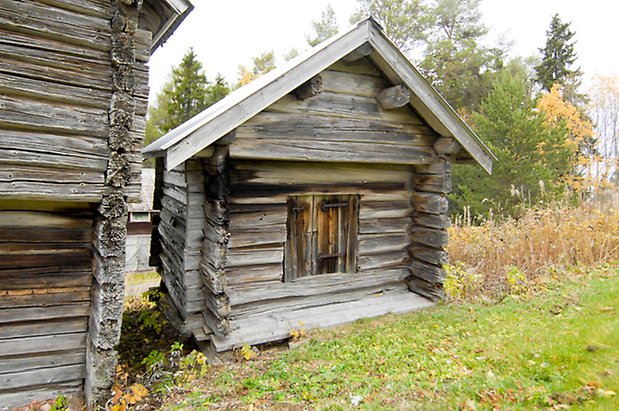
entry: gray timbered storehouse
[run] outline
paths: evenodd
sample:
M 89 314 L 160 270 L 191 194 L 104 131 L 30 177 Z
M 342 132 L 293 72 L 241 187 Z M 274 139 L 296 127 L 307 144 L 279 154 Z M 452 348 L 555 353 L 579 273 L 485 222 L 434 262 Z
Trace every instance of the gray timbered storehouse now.
M 146 148 L 143 154 L 157 159 L 154 208 L 162 210 L 153 241 L 152 262 L 158 266 L 169 295 L 168 315 L 180 330 L 220 353 L 245 344 L 255 344 L 287 338 L 292 327 L 324 327 L 391 312 L 403 312 L 427 307 L 442 297 L 449 217 L 446 194 L 451 190 L 450 166 L 453 162 L 474 160 L 489 173 L 495 157 L 385 35 L 378 24 L 370 18 L 236 91 Z

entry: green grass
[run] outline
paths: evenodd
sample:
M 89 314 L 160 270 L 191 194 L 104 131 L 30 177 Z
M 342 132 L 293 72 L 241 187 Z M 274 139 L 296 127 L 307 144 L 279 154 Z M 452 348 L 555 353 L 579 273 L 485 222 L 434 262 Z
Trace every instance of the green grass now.
M 619 408 L 617 393 L 619 386 L 619 271 L 616 267 L 603 269 L 554 284 L 546 284 L 544 290 L 528 296 L 510 296 L 498 304 L 478 303 L 446 304 L 422 312 L 360 321 L 348 326 L 311 333 L 307 342 L 294 349 L 276 353 L 265 350 L 254 360 L 211 367 L 207 375 L 163 398 L 162 409 L 209 409 L 209 403 L 225 407 L 250 407 L 270 409 L 417 409 L 421 410 L 466 409 L 555 409 L 561 408 L 610 410 Z
M 158 273 L 153 271 L 154 272 L 140 272 L 127 274 L 125 280 L 125 286 L 131 286 L 145 284 L 149 284 L 160 280 L 161 278 Z

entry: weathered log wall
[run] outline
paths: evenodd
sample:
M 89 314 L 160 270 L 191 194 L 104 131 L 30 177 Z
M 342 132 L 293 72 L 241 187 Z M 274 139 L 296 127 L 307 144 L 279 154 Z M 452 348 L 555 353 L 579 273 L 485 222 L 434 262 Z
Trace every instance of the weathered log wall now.
M 86 347 L 92 279 L 92 262 L 91 241 L 93 212 L 87 208 L 74 210 L 48 212 L 34 211 L 0 211 L 0 408 L 26 404 L 33 399 L 53 398 L 57 395 L 81 392 L 86 371 Z
M 448 255 L 445 250 L 448 240 L 447 228 L 450 224 L 450 218 L 448 212 L 448 200 L 446 194 L 451 191 L 451 163 L 452 159 L 448 156 L 441 156 L 429 165 L 419 165 L 415 167 L 416 174 L 413 180 L 415 192 L 413 196 L 413 204 L 414 208 L 412 233 L 413 243 L 408 249 L 411 257 L 410 272 L 407 282 L 410 290 L 434 300 L 444 299 L 444 290 L 443 285 L 447 272 L 441 267 L 448 262 Z
M 204 237 L 202 230 L 204 223 L 204 175 L 202 162 L 191 160 L 173 170 L 157 172 L 156 188 L 161 185 L 161 211 L 156 229 L 159 245 L 152 253 L 158 256 L 158 269 L 168 292 L 169 304 L 166 314 L 170 321 L 184 334 L 189 334 L 193 329 L 202 327 L 202 312 L 205 308 L 200 271 L 201 251 Z
M 47 329 L 39 338 L 39 346 L 29 345 L 28 362 L 23 362 L 18 356 L 3 358 L 3 366 L 33 370 L 1 380 L 0 387 L 18 387 L 6 400 L 15 404 L 28 403 L 31 398 L 42 399 L 55 393 L 85 392 L 89 406 L 108 396 L 116 359 L 114 348 L 119 338 L 122 307 L 127 209 L 126 202 L 138 199 L 140 190 L 141 142 L 144 128 L 148 91 L 148 69 L 146 65 L 150 52 L 150 32 L 138 29 L 139 1 L 93 0 L 0 0 L 0 209 L 15 212 L 5 215 L 7 228 L 19 224 L 14 242 L 3 242 L 0 253 L 6 262 L 0 288 L 9 287 L 10 298 L 3 298 L 3 308 L 16 314 L 9 327 L 2 325 L 4 344 L 9 352 L 20 344 L 27 321 L 35 321 L 35 317 L 21 318 L 21 305 L 27 300 L 29 312 L 35 313 L 43 324 L 32 323 L 32 333 Z M 15 291 L 6 280 L 19 273 L 26 275 Z M 53 229 L 40 229 L 39 219 L 44 228 L 51 220 Z M 78 274 L 86 274 L 78 285 L 74 285 Z M 76 235 L 75 221 L 84 223 Z M 50 349 L 59 360 L 48 358 Z M 63 311 L 65 301 L 74 305 Z M 52 302 L 61 308 L 50 309 Z M 25 210 L 39 210 L 30 215 Z
M 132 39 L 131 55 L 110 55 L 113 48 L 111 20 L 114 12 L 114 2 L 107 0 L 14 1 L 4 0 L 0 2 L 0 149 L 0 198 L 26 198 L 43 200 L 100 201 L 103 194 L 110 191 L 105 178 L 111 179 L 108 164 L 111 154 L 116 149 L 108 144 L 111 130 L 108 115 L 113 92 L 119 88 L 117 70 L 113 70 L 111 58 L 131 60 L 131 79 L 135 105 L 131 109 L 137 116 L 128 131 L 130 144 L 126 145 L 121 172 L 126 174 L 126 193 L 130 199 L 137 199 L 140 185 L 141 143 L 145 122 L 148 92 L 148 69 L 146 65 L 150 51 L 150 33 L 138 29 Z

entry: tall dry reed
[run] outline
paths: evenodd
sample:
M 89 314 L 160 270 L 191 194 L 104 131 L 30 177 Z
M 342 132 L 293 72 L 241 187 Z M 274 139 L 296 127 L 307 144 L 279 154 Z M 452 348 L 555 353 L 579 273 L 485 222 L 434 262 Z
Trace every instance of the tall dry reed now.
M 491 218 L 480 225 L 456 224 L 450 228 L 450 241 L 448 249 L 452 263 L 447 266 L 448 276 L 446 283 L 447 294 L 452 297 L 469 297 L 481 294 L 490 297 L 499 298 L 509 292 L 521 290 L 548 274 L 563 272 L 572 266 L 589 267 L 619 260 L 619 209 L 616 199 L 603 201 L 585 202 L 577 207 L 557 206 L 527 209 L 522 218 L 499 221 Z

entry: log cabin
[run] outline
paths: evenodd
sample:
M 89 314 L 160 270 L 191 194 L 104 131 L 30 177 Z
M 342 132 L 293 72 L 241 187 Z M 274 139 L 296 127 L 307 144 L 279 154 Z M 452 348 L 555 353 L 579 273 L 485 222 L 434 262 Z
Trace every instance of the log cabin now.
M 447 194 L 451 188 L 450 165 L 456 161 L 475 161 L 489 173 L 495 156 L 395 46 L 371 17 L 236 91 L 145 148 L 144 156 L 156 158 L 155 208 L 162 210 L 152 239 L 151 264 L 157 266 L 168 294 L 166 314 L 183 334 L 194 337 L 211 357 L 242 346 L 286 339 L 292 329 L 326 327 L 391 312 L 400 313 L 430 306 L 442 297 L 449 219 Z
M 0 406 L 2 410 L 59 395 L 85 395 L 89 409 L 107 399 L 114 372 L 122 315 L 127 203 L 137 200 L 140 190 L 141 150 L 148 96 L 148 60 L 153 50 L 163 44 L 194 6 L 186 0 L 0 0 Z

